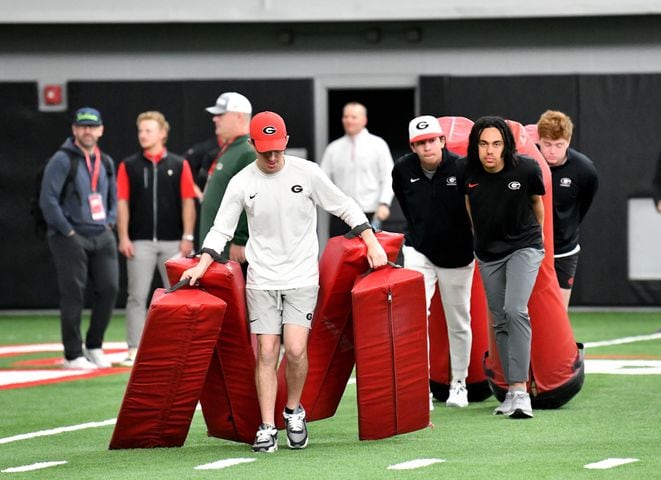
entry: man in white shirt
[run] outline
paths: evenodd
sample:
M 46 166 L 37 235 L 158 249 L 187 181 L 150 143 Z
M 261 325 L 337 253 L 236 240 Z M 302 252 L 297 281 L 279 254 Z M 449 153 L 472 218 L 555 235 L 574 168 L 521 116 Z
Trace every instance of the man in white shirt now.
M 374 225 L 379 225 L 389 217 L 393 193 L 391 181 L 391 174 L 393 167 L 393 159 L 387 143 L 381 138 L 367 131 L 367 111 L 364 105 L 352 101 L 344 106 L 342 119 L 345 135 L 329 144 L 325 151 L 320 164 L 322 169 L 336 185 L 347 195 L 355 200 Z M 342 235 L 348 231 L 347 225 L 336 217 L 331 217 L 329 231 L 330 236 Z
M 231 239 L 242 211 L 246 211 L 250 235 L 244 252 L 248 263 L 246 294 L 251 331 L 258 336 L 256 384 L 262 420 L 252 449 L 257 452 L 272 452 L 277 450 L 277 430 L 275 426 L 275 405 L 277 390 L 277 365 L 282 340 L 287 360 L 286 374 L 288 395 L 284 415 L 289 448 L 299 449 L 307 447 L 308 437 L 303 406 L 299 404 L 308 369 L 307 341 L 317 297 L 319 274 L 318 266 L 317 205 L 343 219 L 366 242 L 368 263 L 374 268 L 387 264 L 386 255 L 370 228 L 366 217 L 357 204 L 334 185 L 314 162 L 283 154 L 289 138 L 283 118 L 272 112 L 262 112 L 251 119 L 250 136 L 257 155 L 256 160 L 234 176 L 228 185 L 213 226 L 204 240 L 199 265 L 184 272 L 181 278 L 190 277 L 191 286 L 201 277 Z

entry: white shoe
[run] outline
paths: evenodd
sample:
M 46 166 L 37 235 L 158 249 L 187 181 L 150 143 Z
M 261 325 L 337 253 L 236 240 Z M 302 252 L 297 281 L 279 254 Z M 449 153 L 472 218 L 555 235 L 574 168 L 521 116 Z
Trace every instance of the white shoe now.
M 90 370 L 98 369 L 97 365 L 87 360 L 83 355 L 72 360 L 65 359 L 63 363 L 63 368 L 67 369 Z
M 504 414 L 510 418 L 523 419 L 532 418 L 534 417 L 533 412 L 531 405 L 531 401 L 530 397 L 528 393 L 524 391 L 515 391 L 512 398 L 512 405 L 510 411 Z
M 110 368 L 112 365 L 106 358 L 101 348 L 95 349 L 88 349 L 85 347 L 83 347 L 83 354 L 87 360 L 95 365 L 99 368 Z
M 127 356 L 123 361 L 119 362 L 119 365 L 125 367 L 133 367 L 135 362 L 135 359 L 137 355 L 137 348 L 131 347 L 129 348 L 128 349 Z
M 467 397 L 467 389 L 462 383 L 458 383 L 451 386 L 446 404 L 447 407 L 457 407 L 462 408 L 467 407 L 469 403 Z
M 495 408 L 493 414 L 496 415 L 509 415 L 512 409 L 513 393 L 508 391 L 505 396 L 504 400 L 499 406 Z

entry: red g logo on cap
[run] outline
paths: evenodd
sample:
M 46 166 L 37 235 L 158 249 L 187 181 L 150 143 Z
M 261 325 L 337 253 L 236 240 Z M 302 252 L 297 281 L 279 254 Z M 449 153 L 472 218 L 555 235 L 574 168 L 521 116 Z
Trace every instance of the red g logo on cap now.
M 262 132 L 266 135 L 274 135 L 277 131 L 277 129 L 273 126 L 272 126 L 268 125 L 270 126 L 265 126 L 262 130 Z

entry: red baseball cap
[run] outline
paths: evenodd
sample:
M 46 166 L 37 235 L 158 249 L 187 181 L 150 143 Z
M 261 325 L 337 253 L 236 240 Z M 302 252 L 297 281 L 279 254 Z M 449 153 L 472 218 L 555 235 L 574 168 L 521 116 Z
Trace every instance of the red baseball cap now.
M 254 143 L 255 149 L 259 152 L 280 151 L 284 151 L 287 144 L 288 137 L 285 123 L 281 116 L 276 113 L 268 111 L 264 111 L 259 113 L 253 117 L 250 123 L 250 136 Z

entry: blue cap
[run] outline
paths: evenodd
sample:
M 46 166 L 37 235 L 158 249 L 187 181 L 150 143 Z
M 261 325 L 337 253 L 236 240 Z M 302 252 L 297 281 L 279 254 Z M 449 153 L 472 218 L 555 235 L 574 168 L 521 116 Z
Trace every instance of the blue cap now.
M 73 125 L 86 125 L 99 126 L 103 124 L 100 112 L 96 109 L 89 107 L 85 107 L 78 109 L 75 113 L 73 121 Z

